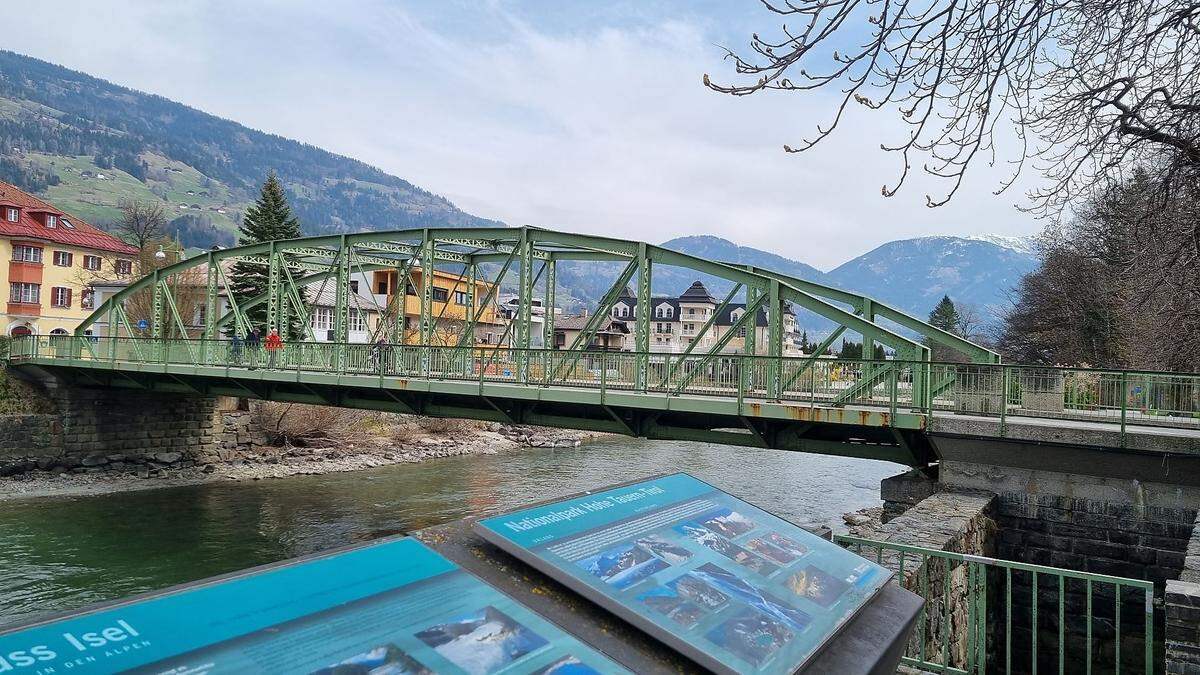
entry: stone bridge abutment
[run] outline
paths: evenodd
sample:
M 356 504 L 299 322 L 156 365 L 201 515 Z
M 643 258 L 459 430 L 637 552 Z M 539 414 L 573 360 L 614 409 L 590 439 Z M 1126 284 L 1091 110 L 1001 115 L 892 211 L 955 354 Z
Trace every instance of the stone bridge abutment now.
M 251 412 L 240 407 L 238 398 L 214 397 L 135 389 L 89 388 L 49 378 L 37 382 L 48 404 L 44 413 L 7 416 L 0 439 L 0 475 L 13 475 L 36 469 L 65 473 L 126 472 L 144 477 L 160 474 L 168 469 L 196 467 L 232 459 L 250 444 Z
M 939 463 L 936 479 L 914 470 L 884 480 L 880 490 L 885 503 L 882 527 L 871 536 L 878 539 L 1069 570 L 1152 581 L 1155 586 L 1154 629 L 1157 636 L 1165 635 L 1167 674 L 1200 675 L 1200 527 L 1196 524 L 1200 502 L 1200 457 L 1125 452 L 1119 449 L 1039 446 L 1035 449 L 1057 470 L 1005 465 L 994 460 L 1005 457 L 1017 465 L 1030 447 L 1007 447 L 999 440 L 973 462 L 961 448 Z M 1044 577 L 1035 594 L 1030 573 L 1011 575 L 1012 649 L 1028 658 L 1036 629 L 1040 666 L 1057 670 L 1059 587 Z M 1108 586 L 1091 597 L 1093 662 L 1103 672 L 1113 669 L 1116 637 L 1115 592 Z M 1067 672 L 1074 672 L 1072 663 L 1082 664 L 1087 633 L 1088 589 L 1086 582 L 1064 582 L 1062 602 L 1066 615 Z M 1144 620 L 1137 588 L 1122 593 L 1121 640 L 1122 672 L 1140 672 Z M 988 579 L 988 611 L 1006 611 L 1006 578 L 993 572 Z M 956 616 L 965 612 L 965 592 L 955 585 L 951 602 Z M 1073 456 L 1066 466 L 1049 459 L 1057 451 Z M 1005 635 L 992 635 L 989 644 L 1004 645 Z M 1036 624 L 1032 619 L 1035 602 L 1040 610 Z M 1004 625 L 1001 615 L 991 625 Z M 989 660 L 997 656 L 989 646 Z

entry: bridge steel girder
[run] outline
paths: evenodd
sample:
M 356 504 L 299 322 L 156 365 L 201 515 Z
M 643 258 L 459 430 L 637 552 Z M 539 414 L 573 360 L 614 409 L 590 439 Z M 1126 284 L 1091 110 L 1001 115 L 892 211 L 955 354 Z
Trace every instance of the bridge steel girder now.
M 363 272 L 395 268 L 405 261 L 420 262 L 427 281 L 422 284 L 422 337 L 426 343 L 432 338 L 432 273 L 437 264 L 471 266 L 503 260 L 516 262 L 526 283 L 532 278 L 532 260 L 597 262 L 620 261 L 632 264 L 639 277 L 635 338 L 638 354 L 648 353 L 652 290 L 650 270 L 657 265 L 682 267 L 745 286 L 748 294 L 768 296 L 768 345 L 758 345 L 769 357 L 782 354 L 782 310 L 786 303 L 833 321 L 842 330 L 851 330 L 887 346 L 911 360 L 929 361 L 928 347 L 873 320 L 876 316 L 933 340 L 964 352 L 976 361 L 997 361 L 995 353 L 869 298 L 769 270 L 712 261 L 657 246 L 609 237 L 560 232 L 535 228 L 482 227 L 478 228 L 429 228 L 308 237 L 247 245 L 211 252 L 164 267 L 110 297 L 80 324 L 77 335 L 108 315 L 115 315 L 114 306 L 147 289 L 154 293 L 157 281 L 199 266 L 217 267 L 235 260 L 266 263 L 272 269 L 303 272 L 304 276 L 285 280 L 283 274 L 270 275 L 277 280 L 275 295 L 244 299 L 218 320 L 206 313 L 204 334 L 212 338 L 232 319 L 243 329 L 245 313 L 265 300 L 279 312 L 300 309 L 289 304 L 277 286 L 285 283 L 298 289 L 307 284 L 328 279 L 329 268 L 314 260 L 336 260 L 337 295 L 336 336 L 348 337 L 347 294 L 351 265 Z M 214 293 L 229 282 L 223 269 L 208 275 L 206 306 L 216 307 Z M 519 307 L 518 342 L 523 344 L 529 339 L 528 308 Z M 772 391 L 784 386 L 776 365 L 769 365 L 767 371 Z M 520 294 L 529 305 L 533 288 L 522 285 Z M 395 258 L 363 253 L 359 250 L 395 254 Z M 636 367 L 641 377 L 645 370 L 642 357 Z M 472 296 L 473 311 L 484 309 Z M 546 294 L 553 296 L 554 274 Z M 545 336 L 553 340 L 549 324 Z M 854 307 L 850 311 L 834 302 Z M 649 378 L 639 377 L 639 385 Z

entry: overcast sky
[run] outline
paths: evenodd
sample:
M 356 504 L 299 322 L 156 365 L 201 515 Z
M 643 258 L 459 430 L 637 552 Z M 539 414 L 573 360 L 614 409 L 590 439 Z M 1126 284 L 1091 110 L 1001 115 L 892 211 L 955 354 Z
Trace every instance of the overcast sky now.
M 1041 224 L 1013 207 L 1024 199 L 1021 189 L 993 196 L 1004 173 L 979 164 L 951 205 L 933 210 L 923 205 L 930 183 L 915 180 L 894 198 L 881 197 L 880 187 L 895 180 L 899 158 L 878 148 L 881 142 L 895 142 L 903 131 L 892 113 L 854 114 L 820 151 L 785 155 L 782 144 L 794 144 L 828 118 L 832 94 L 726 97 L 701 86 L 704 72 L 726 82 L 732 75 L 719 46 L 744 47 L 751 32 L 776 32 L 780 21 L 754 0 L 678 0 L 514 2 L 280 0 L 273 2 L 191 0 L 76 2 L 41 1 L 7 14 L 4 47 L 174 100 L 235 121 L 361 159 L 448 198 L 466 211 L 505 222 L 620 236 L 657 242 L 687 234 L 715 234 L 829 269 L 888 240 L 935 234 L 1033 234 Z

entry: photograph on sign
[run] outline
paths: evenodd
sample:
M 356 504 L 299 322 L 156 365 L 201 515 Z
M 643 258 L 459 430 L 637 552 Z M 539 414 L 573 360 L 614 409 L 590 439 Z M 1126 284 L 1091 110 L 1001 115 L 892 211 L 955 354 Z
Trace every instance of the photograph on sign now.
M 886 584 L 892 572 L 689 475 L 681 473 L 598 491 L 478 521 L 474 530 L 484 538 L 559 581 L 713 671 L 733 673 L 791 673 L 800 668 Z
M 394 675 L 601 674 L 629 672 L 414 539 L 404 538 L 207 582 L 0 635 L 0 670 L 28 667 L 27 672 L 113 673 L 118 671 L 145 674 L 296 673 L 314 675 L 343 675 L 385 673 Z

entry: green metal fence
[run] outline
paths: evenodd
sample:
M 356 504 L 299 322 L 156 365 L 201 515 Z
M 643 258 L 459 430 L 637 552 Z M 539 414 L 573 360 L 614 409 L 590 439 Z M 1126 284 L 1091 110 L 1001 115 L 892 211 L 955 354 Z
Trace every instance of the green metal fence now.
M 895 571 L 899 584 L 926 600 L 904 658 L 904 663 L 921 670 L 952 674 L 1015 673 L 1161 673 L 1162 665 L 1157 665 L 1154 632 L 1154 585 L 1149 581 L 1102 575 L 835 534 L 836 542 Z
M 1048 417 L 1118 425 L 1122 433 L 1131 425 L 1200 429 L 1200 374 L 1103 370 L 1036 366 L 852 360 L 798 356 L 774 357 L 738 354 L 687 354 L 513 349 L 498 347 L 346 344 L 309 342 L 288 344 L 277 357 L 275 367 L 307 371 L 473 380 L 646 392 L 667 395 L 709 396 L 774 401 L 803 406 L 867 408 L 932 416 L 952 414 L 999 418 L 1002 436 L 1009 417 Z M 267 366 L 269 357 L 263 350 L 222 340 L 30 336 L 14 339 L 10 359 L 70 359 L 235 367 Z

